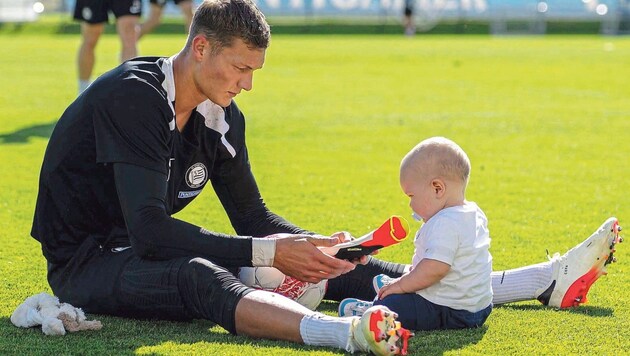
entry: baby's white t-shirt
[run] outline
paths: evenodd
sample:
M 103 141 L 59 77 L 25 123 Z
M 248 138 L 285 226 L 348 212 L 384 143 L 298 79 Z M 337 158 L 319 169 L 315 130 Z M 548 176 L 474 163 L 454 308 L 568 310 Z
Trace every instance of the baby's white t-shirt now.
M 446 208 L 438 212 L 425 223 L 417 233 L 414 241 L 415 251 L 412 263 L 414 269 L 422 259 L 431 259 L 447 263 L 452 267 L 445 277 L 433 285 L 418 291 L 416 293 L 433 303 L 456 309 L 477 312 L 487 307 L 492 302 L 492 288 L 491 284 L 492 258 L 489 251 L 490 239 L 486 216 L 476 203 L 466 201 L 463 205 Z

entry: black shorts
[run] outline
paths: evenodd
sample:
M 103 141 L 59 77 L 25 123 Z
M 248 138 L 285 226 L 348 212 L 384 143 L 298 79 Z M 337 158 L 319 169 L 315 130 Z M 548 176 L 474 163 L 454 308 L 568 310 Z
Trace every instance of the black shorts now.
M 168 0 L 149 0 L 149 3 L 152 4 L 157 5 L 161 7 L 163 7 L 166 5 L 167 1 Z M 191 1 L 193 0 L 171 0 L 174 4 L 178 5 L 182 2 Z
M 112 12 L 116 18 L 128 15 L 141 17 L 142 5 L 142 0 L 76 0 L 74 12 L 74 19 L 92 24 L 107 23 L 109 18 L 109 12 Z
M 160 261 L 141 259 L 129 248 L 110 248 L 102 249 L 89 237 L 79 248 L 72 259 L 63 266 L 49 265 L 48 278 L 51 288 L 60 301 L 69 303 L 89 313 L 104 314 L 134 318 L 172 320 L 206 319 L 218 324 L 235 335 L 235 314 L 236 306 L 242 297 L 254 290 L 243 285 L 230 271 L 207 260 L 199 258 L 182 258 Z

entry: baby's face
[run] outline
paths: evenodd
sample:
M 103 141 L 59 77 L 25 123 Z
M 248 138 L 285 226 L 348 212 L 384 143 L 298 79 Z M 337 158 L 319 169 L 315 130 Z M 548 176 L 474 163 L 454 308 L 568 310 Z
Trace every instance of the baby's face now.
M 409 197 L 411 209 L 426 222 L 443 207 L 443 203 L 437 196 L 437 194 L 433 186 L 433 179 L 429 177 L 417 170 L 403 168 L 400 173 L 400 183 L 403 193 Z

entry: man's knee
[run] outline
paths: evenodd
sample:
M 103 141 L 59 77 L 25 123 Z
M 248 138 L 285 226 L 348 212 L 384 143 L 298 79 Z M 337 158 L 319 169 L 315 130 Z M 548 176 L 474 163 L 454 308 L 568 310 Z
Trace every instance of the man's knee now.
M 124 46 L 135 46 L 137 39 L 137 35 L 136 33 L 138 25 L 138 16 L 126 15 L 118 18 L 116 24 L 117 30 L 122 41 Z
M 253 290 L 243 285 L 232 273 L 226 269 L 202 258 L 193 258 L 180 269 L 178 283 L 181 295 L 187 309 L 196 317 L 210 320 L 220 325 L 232 333 L 236 333 L 235 322 L 235 314 L 236 306 L 242 297 Z
M 81 27 L 82 33 L 82 37 L 83 45 L 87 47 L 94 48 L 96 45 L 100 37 L 104 30 L 104 24 L 94 24 L 82 23 Z
M 155 4 L 151 4 L 151 9 L 148 17 L 146 21 L 149 21 L 156 24 L 156 25 L 160 23 L 162 15 L 163 9 L 161 6 Z

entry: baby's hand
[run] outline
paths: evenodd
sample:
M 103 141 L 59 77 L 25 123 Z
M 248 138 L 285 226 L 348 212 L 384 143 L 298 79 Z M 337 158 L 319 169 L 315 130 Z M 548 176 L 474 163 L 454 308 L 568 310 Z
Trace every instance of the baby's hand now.
M 379 299 L 383 299 L 389 295 L 396 294 L 403 294 L 408 293 L 402 287 L 400 282 L 400 278 L 394 280 L 390 283 L 384 286 L 379 290 L 378 297 Z

